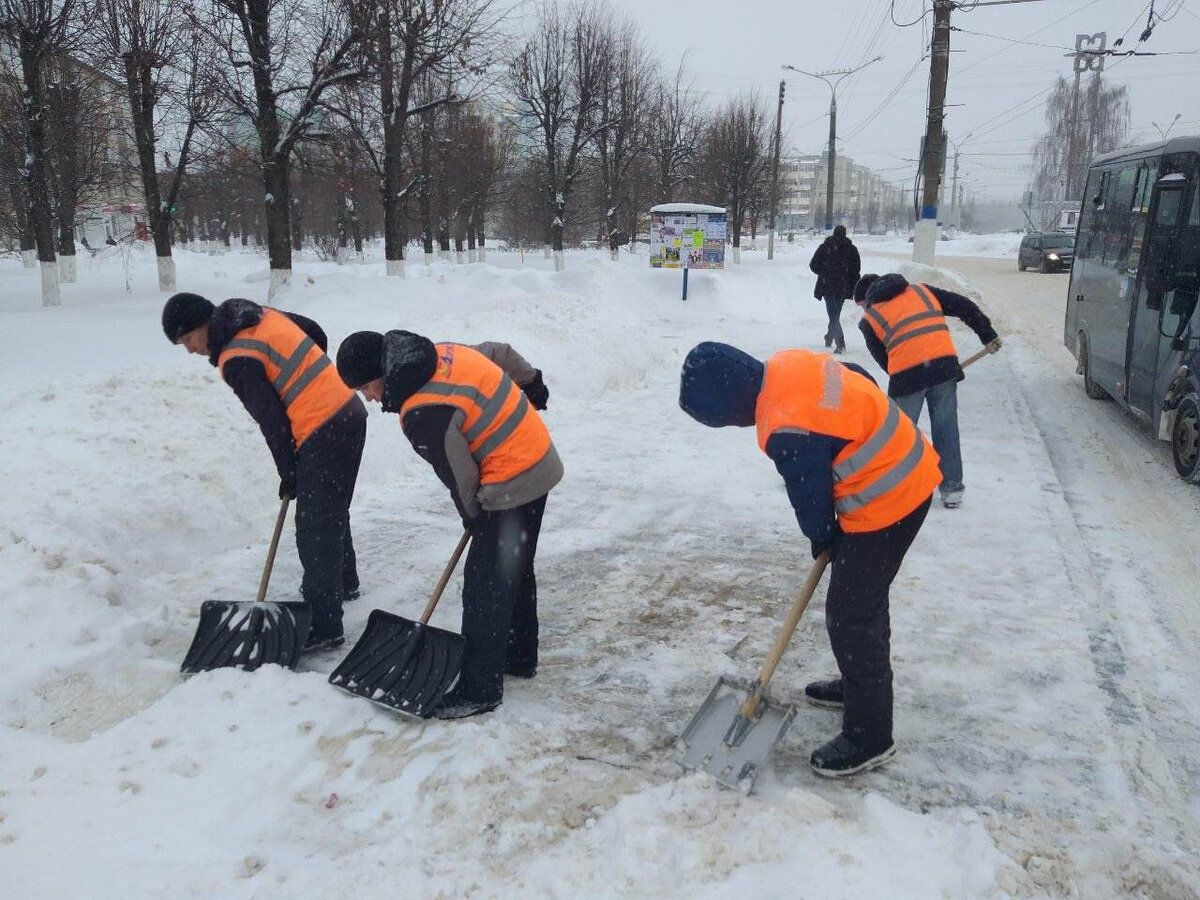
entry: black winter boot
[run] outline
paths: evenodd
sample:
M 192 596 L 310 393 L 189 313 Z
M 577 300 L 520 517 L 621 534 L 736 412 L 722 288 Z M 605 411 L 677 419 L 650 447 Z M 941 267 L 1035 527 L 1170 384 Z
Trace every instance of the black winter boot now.
M 816 681 L 808 684 L 804 691 L 806 701 L 811 705 L 822 708 L 833 709 L 842 709 L 844 705 L 843 698 L 843 684 L 841 679 L 834 679 L 825 681 Z
M 465 699 L 458 696 L 457 691 L 451 691 L 442 700 L 436 709 L 431 713 L 433 718 L 444 719 L 455 719 L 464 718 L 493 711 L 501 705 L 503 699 L 499 698 L 492 700 L 479 700 Z
M 843 734 L 840 734 L 811 753 L 810 765 L 817 774 L 827 777 L 846 777 L 881 766 L 892 758 L 896 751 L 895 743 L 891 740 L 884 746 L 861 747 Z

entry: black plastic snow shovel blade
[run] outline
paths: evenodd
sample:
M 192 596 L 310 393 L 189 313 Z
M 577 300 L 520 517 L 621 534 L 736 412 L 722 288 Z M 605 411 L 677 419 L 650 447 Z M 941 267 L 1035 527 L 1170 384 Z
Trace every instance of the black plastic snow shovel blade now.
M 689 770 L 701 769 L 713 775 L 721 785 L 748 793 L 752 790 L 757 776 L 766 764 L 772 749 L 790 725 L 796 714 L 795 706 L 776 704 L 764 696 L 752 721 L 734 730 L 741 707 L 754 690 L 752 685 L 743 681 L 721 677 L 683 733 L 682 740 L 686 749 L 680 763 Z M 735 744 L 727 744 L 726 740 L 735 733 L 738 737 Z
M 376 609 L 371 612 L 366 629 L 351 651 L 328 678 L 330 684 L 403 713 L 424 718 L 429 716 L 458 677 L 465 649 L 465 637 Z
M 181 666 L 182 673 L 191 674 L 224 667 L 236 667 L 251 671 L 265 664 L 277 664 L 293 669 L 300 657 L 311 626 L 311 608 L 304 602 L 237 602 L 209 600 L 202 604 L 199 624 L 191 645 Z

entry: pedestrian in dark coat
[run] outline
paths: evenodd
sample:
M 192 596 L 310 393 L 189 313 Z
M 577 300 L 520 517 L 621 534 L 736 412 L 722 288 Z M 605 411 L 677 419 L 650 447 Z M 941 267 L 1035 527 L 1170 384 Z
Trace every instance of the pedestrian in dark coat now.
M 810 270 L 817 275 L 814 297 L 825 302 L 829 323 L 824 337 L 825 347 L 835 346 L 835 353 L 842 353 L 845 349 L 845 340 L 840 321 L 840 314 L 845 300 L 853 295 L 854 288 L 859 279 L 861 264 L 858 250 L 847 236 L 845 226 L 839 224 L 817 249 L 810 262 Z

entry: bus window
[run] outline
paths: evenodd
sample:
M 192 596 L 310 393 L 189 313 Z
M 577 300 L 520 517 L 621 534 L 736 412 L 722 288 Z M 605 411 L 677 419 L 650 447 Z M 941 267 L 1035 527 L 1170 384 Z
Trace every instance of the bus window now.
M 1138 268 L 1142 254 L 1149 211 L 1150 199 L 1155 174 L 1151 168 L 1144 166 L 1138 169 L 1138 177 L 1132 206 L 1129 213 L 1130 223 L 1129 243 L 1124 269 L 1132 272 Z
M 1135 163 L 1127 165 L 1116 172 L 1111 179 L 1104 199 L 1103 222 L 1103 250 L 1102 263 L 1116 268 L 1123 259 L 1127 246 L 1126 241 L 1130 231 L 1131 219 L 1130 215 L 1135 197 L 1139 164 Z
M 1092 257 L 1101 245 L 1103 230 L 1102 224 L 1103 212 L 1103 193 L 1108 180 L 1108 170 L 1093 169 L 1088 176 L 1081 212 L 1081 217 L 1076 245 L 1076 259 Z
M 1164 313 L 1162 329 L 1164 335 L 1173 336 L 1175 349 L 1183 349 L 1180 343 L 1195 310 L 1200 289 L 1200 202 L 1200 183 L 1190 189 L 1190 205 L 1185 223 L 1178 234 L 1178 248 L 1171 299 Z

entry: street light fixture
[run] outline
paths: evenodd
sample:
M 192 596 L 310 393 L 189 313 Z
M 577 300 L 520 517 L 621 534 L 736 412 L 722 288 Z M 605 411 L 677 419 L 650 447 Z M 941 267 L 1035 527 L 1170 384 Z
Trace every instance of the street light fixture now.
M 1165 141 L 1177 121 L 1181 118 L 1181 113 L 1176 113 L 1174 117 L 1164 132 L 1163 128 L 1153 121 L 1150 123 L 1159 131 L 1161 139 Z
M 957 143 L 948 137 L 947 138 L 955 149 L 952 189 L 951 206 L 952 212 L 951 221 L 956 235 L 961 228 L 961 206 L 958 194 L 958 184 L 959 156 L 961 149 L 973 135 L 971 131 Z
M 883 56 L 878 56 L 852 69 L 844 70 L 832 70 L 820 72 L 810 72 L 785 64 L 780 68 L 816 78 L 825 82 L 831 91 L 827 187 L 826 192 L 825 231 L 831 231 L 833 227 L 833 207 L 836 153 L 836 118 L 837 114 L 836 91 L 841 81 L 872 64 L 881 60 Z M 836 81 L 829 80 L 836 76 Z

